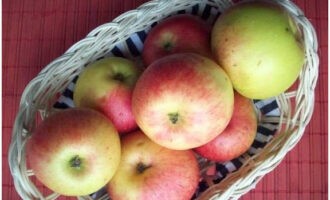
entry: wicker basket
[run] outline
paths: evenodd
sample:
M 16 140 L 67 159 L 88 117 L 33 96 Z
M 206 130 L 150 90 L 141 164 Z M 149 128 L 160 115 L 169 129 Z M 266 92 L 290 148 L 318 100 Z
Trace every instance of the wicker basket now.
M 87 64 L 101 58 L 114 55 L 127 57 L 137 62 L 141 60 L 139 54 L 143 45 L 143 39 L 153 25 L 167 16 L 180 13 L 189 13 L 200 16 L 209 23 L 213 23 L 218 15 L 234 3 L 228 0 L 155 0 L 144 4 L 136 9 L 125 13 L 111 22 L 100 26 L 93 30 L 82 40 L 76 43 L 61 56 L 45 67 L 27 86 L 22 95 L 19 110 L 14 123 L 12 139 L 9 150 L 9 164 L 17 192 L 24 199 L 56 199 L 59 195 L 54 193 L 45 197 L 38 189 L 32 180 L 33 172 L 26 167 L 25 144 L 36 125 L 38 117 L 44 118 L 56 109 L 73 106 L 69 95 L 65 95 L 67 90 L 73 90 L 75 79 Z M 289 11 L 298 25 L 303 37 L 305 48 L 305 63 L 299 77 L 298 83 L 296 88 L 280 95 L 275 98 L 262 101 L 254 101 L 259 117 L 261 137 L 267 136 L 262 145 L 255 147 L 239 158 L 227 163 L 213 163 L 200 158 L 203 180 L 194 198 L 199 199 L 236 199 L 255 187 L 256 183 L 266 174 L 274 169 L 291 149 L 295 146 L 303 134 L 305 128 L 312 116 L 314 104 L 314 90 L 317 82 L 319 61 L 317 53 L 318 46 L 315 31 L 300 9 L 288 0 L 281 0 L 276 2 Z M 102 190 L 90 196 L 76 197 L 80 199 L 110 199 Z M 209 176 L 206 172 L 210 166 L 216 167 L 217 175 Z M 270 134 L 262 134 L 263 129 Z M 130 43 L 134 44 L 133 50 Z

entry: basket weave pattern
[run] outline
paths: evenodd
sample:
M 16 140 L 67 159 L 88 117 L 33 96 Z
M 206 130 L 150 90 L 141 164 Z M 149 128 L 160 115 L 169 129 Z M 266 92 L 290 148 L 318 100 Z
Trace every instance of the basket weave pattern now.
M 217 9 L 220 13 L 234 3 L 228 0 L 173 0 L 169 1 L 163 0 L 155 0 L 144 4 L 135 10 L 124 13 L 111 22 L 100 26 L 93 30 L 82 40 L 76 43 L 61 56 L 45 67 L 26 87 L 22 95 L 19 110 L 16 117 L 9 152 L 9 163 L 15 186 L 17 191 L 23 199 L 56 199 L 59 195 L 55 193 L 45 197 L 29 178 L 34 174 L 26 165 L 25 144 L 36 125 L 37 116 L 45 117 L 55 110 L 53 106 L 58 97 L 79 74 L 87 64 L 107 55 L 118 44 L 125 40 L 138 31 L 149 30 L 152 24 L 180 10 L 186 10 L 197 4 L 209 5 Z M 313 112 L 314 104 L 314 91 L 317 81 L 319 60 L 317 54 L 318 45 L 314 29 L 301 10 L 291 2 L 286 0 L 276 1 L 291 13 L 301 32 L 306 50 L 305 55 L 305 63 L 299 76 L 298 85 L 295 89 L 276 97 L 276 101 L 280 111 L 280 116 L 265 116 L 259 113 L 259 122 L 274 123 L 278 125 L 278 133 L 263 149 L 253 156 L 248 156 L 241 167 L 216 184 L 211 181 L 207 190 L 199 194 L 197 199 L 236 199 L 251 190 L 263 176 L 274 169 L 301 138 Z M 201 160 L 201 166 L 204 166 L 201 172 L 205 179 L 209 178 L 205 173 L 209 162 Z M 78 199 L 93 199 L 89 196 L 78 197 Z M 108 199 L 109 197 L 105 195 L 97 199 Z M 140 57 L 131 57 L 138 62 Z

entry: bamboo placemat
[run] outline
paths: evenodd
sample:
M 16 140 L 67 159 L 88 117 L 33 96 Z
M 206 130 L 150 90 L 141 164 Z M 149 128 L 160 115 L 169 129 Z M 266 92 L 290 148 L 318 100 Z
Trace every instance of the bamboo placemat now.
M 139 0 L 113 1 L 105 0 L 94 1 L 80 0 L 64 0 L 52 1 L 36 0 L 32 1 L 26 0 L 4 0 L 3 4 L 2 61 L 2 104 L 3 108 L 2 119 L 2 199 L 15 200 L 20 198 L 15 190 L 8 166 L 8 151 L 14 119 L 17 112 L 21 95 L 27 83 L 38 74 L 41 69 L 54 59 L 62 54 L 73 44 L 83 38 L 94 28 L 113 19 L 117 16 L 140 5 L 147 1 Z M 328 186 L 328 83 L 328 2 L 324 0 L 317 1 L 295 0 L 294 2 L 303 10 L 316 29 L 319 45 L 320 66 L 318 82 L 315 97 L 315 110 L 311 121 L 298 145 L 293 149 L 276 169 L 267 175 L 258 183 L 256 188 L 241 198 L 245 200 L 256 199 L 264 199 L 268 200 L 277 199 L 292 199 L 307 200 L 311 199 L 322 200 L 328 198 L 327 190 Z M 48 190 L 42 187 L 45 192 Z

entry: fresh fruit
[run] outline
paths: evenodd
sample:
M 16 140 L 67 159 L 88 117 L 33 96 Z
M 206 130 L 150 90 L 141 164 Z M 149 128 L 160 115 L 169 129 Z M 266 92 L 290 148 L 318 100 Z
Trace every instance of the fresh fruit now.
M 229 122 L 233 111 L 233 103 L 234 99 L 233 90 L 230 80 L 222 68 L 213 61 L 197 54 L 186 53 L 175 54 L 164 57 L 156 61 L 149 66 L 140 77 L 133 92 L 132 107 L 133 113 L 139 126 L 147 136 L 156 143 L 171 149 L 183 150 L 200 146 L 210 141 L 223 131 Z
M 242 96 L 236 92 L 234 94 L 234 111 L 231 119 L 228 125 L 225 130 L 221 133 L 214 139 L 206 144 L 199 147 L 194 150 L 202 156 L 210 160 L 221 162 L 228 161 L 238 157 L 244 153 L 249 149 L 253 142 L 255 138 L 257 130 L 257 118 L 256 113 L 254 109 L 253 102 L 249 99 Z
M 114 174 L 120 162 L 120 152 L 121 150 L 119 136 L 116 130 L 109 119 L 100 113 L 91 109 L 81 108 L 72 108 L 56 112 L 44 120 L 36 129 L 27 143 L 27 152 L 29 164 L 38 180 L 55 192 L 63 195 L 74 196 L 87 195 L 96 191 L 107 184 Z
M 212 57 L 210 42 L 211 25 L 208 24 L 199 18 L 195 16 L 187 14 L 182 14 L 178 15 L 175 15 L 168 18 L 161 22 L 151 29 L 145 41 L 142 55 L 146 66 L 150 65 L 154 61 L 167 55 L 178 53 L 195 53 L 203 55 L 203 56 Z
M 289 14 L 279 6 L 269 2 L 247 2 L 238 4 L 225 11 L 217 20 L 212 30 L 211 41 L 212 50 L 218 62 L 225 70 L 229 76 L 233 84 L 234 89 L 244 96 L 253 99 L 264 99 L 279 95 L 291 86 L 297 78 L 304 62 L 304 51 L 299 30 Z
M 169 199 L 174 200 L 190 200 L 196 189 L 199 181 L 199 168 L 197 160 L 192 150 L 186 150 L 180 151 L 167 149 L 157 144 L 152 141 L 140 131 L 139 131 L 138 131 L 122 136 L 122 156 L 120 164 L 116 173 L 107 186 L 107 190 L 111 198 L 117 200 L 165 200 Z
M 95 109 L 106 115 L 113 123 L 119 133 L 126 133 L 138 129 L 131 109 L 131 99 L 133 90 L 136 82 L 141 72 L 139 68 L 131 61 L 127 59 L 118 57 L 109 57 L 97 61 L 87 66 L 79 76 L 74 90 L 73 99 L 76 107 L 85 107 Z

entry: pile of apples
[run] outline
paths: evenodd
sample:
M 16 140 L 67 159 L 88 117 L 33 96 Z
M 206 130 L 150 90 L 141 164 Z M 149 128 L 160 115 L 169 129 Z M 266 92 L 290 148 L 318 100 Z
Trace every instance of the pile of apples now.
M 158 199 L 181 200 L 190 199 L 196 190 L 201 177 L 197 156 L 218 162 L 228 161 L 241 155 L 249 149 L 256 135 L 257 119 L 252 100 L 269 98 L 278 95 L 288 89 L 296 81 L 304 61 L 304 52 L 299 31 L 288 13 L 275 4 L 263 2 L 248 2 L 235 5 L 222 14 L 211 27 L 199 18 L 188 14 L 175 15 L 167 18 L 151 29 L 145 41 L 142 56 L 144 63 L 143 69 L 127 58 L 111 57 L 99 60 L 86 67 L 77 79 L 73 99 L 76 107 L 56 112 L 44 120 L 36 129 L 27 143 L 27 153 L 29 164 L 38 179 L 52 190 L 62 195 L 75 196 L 87 195 L 95 192 L 104 187 L 112 199 Z

